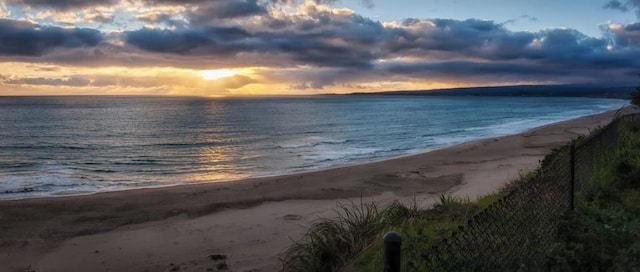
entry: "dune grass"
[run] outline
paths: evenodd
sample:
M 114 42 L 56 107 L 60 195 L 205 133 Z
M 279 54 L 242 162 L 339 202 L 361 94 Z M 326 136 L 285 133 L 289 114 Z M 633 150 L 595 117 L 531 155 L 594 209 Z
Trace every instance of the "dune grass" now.
M 401 233 L 403 238 L 403 263 L 412 258 L 416 258 L 416 252 L 425 252 L 472 216 L 500 199 L 515 186 L 536 181 L 545 175 L 556 160 L 567 158 L 569 144 L 554 150 L 543 159 L 539 168 L 531 172 L 523 174 L 501 190 L 473 201 L 448 194 L 440 195 L 433 207 L 421 209 L 415 201 L 395 201 L 386 205 L 374 203 L 354 203 L 340 204 L 336 210 L 338 215 L 334 218 L 320 219 L 311 226 L 302 240 L 295 243 L 281 257 L 282 271 L 382 271 L 383 235 L 392 230 Z M 640 131 L 627 131 L 620 134 L 620 148 L 606 155 L 605 165 L 598 167 L 582 192 L 576 196 L 578 212 L 568 213 L 561 221 L 554 246 L 549 249 L 549 259 L 544 263 L 548 271 L 598 271 L 608 267 L 616 271 L 627 271 L 631 268 L 639 268 L 640 258 Z M 583 141 L 582 137 L 574 142 Z
M 404 201 L 394 201 L 381 207 L 376 202 L 367 202 L 338 204 L 335 218 L 322 218 L 313 223 L 302 240 L 296 242 L 282 254 L 280 259 L 283 271 L 331 271 L 346 270 L 369 271 L 380 271 L 382 264 L 382 236 L 388 231 L 392 230 L 401 232 L 403 236 L 403 252 L 417 251 L 425 248 L 443 234 L 452 230 L 469 217 L 499 198 L 500 193 L 495 193 L 484 197 L 475 202 L 448 194 L 440 195 L 436 204 L 430 209 L 420 209 L 415 199 Z

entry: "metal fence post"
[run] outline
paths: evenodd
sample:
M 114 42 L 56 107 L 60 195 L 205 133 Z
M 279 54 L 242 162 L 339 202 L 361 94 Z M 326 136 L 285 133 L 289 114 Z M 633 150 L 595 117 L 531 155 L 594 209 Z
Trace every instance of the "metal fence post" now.
M 570 146 L 570 180 L 570 210 L 574 212 L 574 204 L 575 184 L 575 171 L 576 167 L 575 156 L 575 145 L 573 142 Z
M 383 239 L 384 241 L 384 272 L 401 272 L 401 250 L 402 238 L 400 234 L 392 231 L 385 234 Z

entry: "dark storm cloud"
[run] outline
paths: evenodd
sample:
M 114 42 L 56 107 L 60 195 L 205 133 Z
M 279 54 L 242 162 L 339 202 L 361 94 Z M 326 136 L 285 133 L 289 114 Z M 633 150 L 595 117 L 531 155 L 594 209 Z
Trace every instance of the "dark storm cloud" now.
M 198 27 L 186 29 L 167 30 L 145 29 L 126 33 L 124 39 L 127 44 L 154 53 L 168 53 L 180 55 L 193 55 L 232 56 L 243 53 L 254 53 L 275 54 L 299 63 L 319 66 L 367 68 L 371 66 L 370 62 L 377 57 L 371 48 L 382 35 L 385 28 L 379 23 L 356 15 L 341 17 L 332 17 L 329 13 L 323 12 L 312 13 L 314 19 L 287 20 L 273 19 L 279 26 L 280 31 L 260 31 L 252 33 L 239 27 L 224 28 L 216 27 Z
M 444 77 L 464 77 L 509 78 L 513 80 L 533 80 L 552 81 L 562 78 L 580 79 L 584 81 L 594 79 L 609 80 L 613 78 L 625 77 L 629 70 L 640 68 L 640 32 L 636 32 L 640 27 L 629 25 L 614 33 L 614 37 L 618 40 L 619 50 L 609 50 L 607 41 L 586 36 L 576 30 L 568 29 L 551 29 L 535 33 L 523 32 L 510 32 L 496 25 L 471 21 L 437 21 L 433 22 L 436 28 L 419 38 L 410 37 L 410 41 L 415 41 L 419 47 L 416 56 L 421 54 L 435 58 L 439 55 L 448 54 L 452 58 L 441 58 L 435 61 L 419 61 L 410 63 L 396 62 L 379 65 L 379 68 L 397 74 Z M 402 53 L 417 50 L 404 43 L 394 44 L 394 52 L 400 48 Z M 458 61 L 462 56 L 467 57 L 467 61 Z M 412 20 L 411 24 L 420 23 Z M 434 54 L 433 50 L 440 53 Z
M 124 40 L 128 43 L 146 51 L 186 55 L 191 54 L 209 54 L 213 55 L 222 54 L 228 54 L 243 51 L 247 48 L 242 44 L 250 42 L 251 34 L 239 27 L 229 27 L 225 28 L 215 27 L 208 27 L 199 29 L 188 29 L 172 31 L 170 30 L 146 29 L 125 33 Z
M 67 29 L 56 27 L 44 27 L 28 22 L 4 19 L 0 19 L 0 55 L 7 55 L 36 56 L 42 55 L 56 48 L 67 48 L 90 47 L 98 45 L 104 38 L 102 34 L 97 30 L 76 28 L 72 29 Z
M 523 53 L 527 58 L 538 59 L 538 58 L 556 63 L 569 62 L 580 62 L 582 58 L 587 58 L 592 55 L 607 52 L 607 45 L 604 40 L 589 37 L 575 30 L 569 29 L 552 29 L 543 31 L 538 34 L 538 40 L 541 40 L 540 44 L 540 48 L 527 48 L 523 49 Z
M 413 19 L 404 21 L 404 26 L 411 28 L 397 29 L 393 35 L 402 39 L 391 39 L 388 43 L 388 49 L 393 52 L 401 52 L 409 49 L 413 49 L 429 51 L 451 51 L 466 55 L 484 54 L 488 55 L 509 52 L 513 50 L 518 50 L 531 41 L 534 37 L 532 33 L 520 32 L 522 33 L 511 33 L 501 26 L 490 21 L 471 19 L 463 21 L 446 19 L 434 19 L 428 21 Z M 475 52 L 481 50 L 484 52 Z
M 524 32 L 511 32 L 505 29 L 502 24 L 497 24 L 493 22 L 473 19 L 463 21 L 444 19 L 423 20 L 415 19 L 408 19 L 403 22 L 403 28 L 386 29 L 389 36 L 382 42 L 384 50 L 392 56 L 405 56 L 409 54 L 417 57 L 428 55 L 435 58 L 442 59 L 465 57 L 475 57 L 494 60 L 514 59 L 528 57 L 523 54 L 525 50 L 536 38 L 536 33 Z
M 412 62 L 397 62 L 393 64 L 380 64 L 377 68 L 396 74 L 422 76 L 435 76 L 440 78 L 464 76 L 478 78 L 509 80 L 555 81 L 559 79 L 584 81 L 599 80 L 609 80 L 622 77 L 628 80 L 629 71 L 640 67 L 640 25 L 632 24 L 612 32 L 618 46 L 610 49 L 607 40 L 589 37 L 573 29 L 550 29 L 537 32 L 510 32 L 501 25 L 486 21 L 472 20 L 461 21 L 436 19 L 428 21 L 413 19 L 403 21 L 404 28 L 397 28 L 391 31 L 396 33 L 383 40 L 385 52 L 380 55 L 400 57 L 412 56 L 418 61 Z
M 144 29 L 127 33 L 124 38 L 127 43 L 140 49 L 155 53 L 164 53 L 182 55 L 205 55 L 221 57 L 232 57 L 242 53 L 267 53 L 280 54 L 302 64 L 310 64 L 318 66 L 343 66 L 365 68 L 370 66 L 369 62 L 374 58 L 373 53 L 367 50 L 360 50 L 346 46 L 333 45 L 324 41 L 327 36 L 315 34 L 265 33 L 251 34 L 240 28 L 210 28 L 180 30 L 172 31 L 168 30 Z
M 197 9 L 188 12 L 187 16 L 192 24 L 200 25 L 209 22 L 212 18 L 217 19 L 223 19 L 243 17 L 255 15 L 262 15 L 267 13 L 267 9 L 264 7 L 258 4 L 257 0 L 239 0 L 235 1 L 208 1 L 199 4 Z
M 202 0 L 180 1 L 170 1 L 172 0 L 160 1 L 155 0 L 149 1 L 151 5 L 180 5 L 189 6 L 188 10 L 183 15 L 191 26 L 203 26 L 226 19 L 239 18 L 250 16 L 267 14 L 267 8 L 259 4 L 257 0 L 229 0 L 207 1 Z M 181 27 L 186 26 L 185 22 L 174 19 L 175 14 L 151 12 L 137 16 L 137 19 L 149 23 L 163 23 L 169 26 L 174 26 Z
M 283 36 L 278 35 L 269 39 L 274 41 L 272 50 L 279 53 L 283 53 L 302 64 L 306 64 L 324 67 L 350 67 L 363 69 L 367 69 L 372 66 L 371 62 L 375 57 L 373 52 L 366 50 L 361 50 L 347 46 L 342 46 L 332 45 L 328 43 L 324 43 L 321 38 L 315 35 Z
M 538 32 L 510 32 L 501 25 L 489 21 L 471 20 L 462 21 L 437 19 L 426 22 L 420 20 L 410 19 L 403 23 L 407 28 L 394 30 L 396 34 L 384 41 L 384 48 L 388 51 L 385 55 L 400 56 L 412 55 L 416 57 L 423 56 L 442 61 L 450 59 L 454 60 L 462 57 L 494 61 L 532 61 L 562 65 L 568 65 L 582 63 L 584 59 L 596 58 L 601 59 L 609 56 L 616 57 L 607 50 L 606 40 L 589 37 L 575 30 L 569 29 L 551 29 Z
M 429 60 L 439 65 L 433 66 L 453 75 L 456 69 L 461 69 L 465 66 L 454 65 L 442 66 L 448 62 L 455 63 L 461 59 L 471 59 L 478 63 L 483 62 L 496 73 L 543 75 L 540 71 L 531 70 L 531 63 L 536 63 L 535 69 L 565 70 L 570 71 L 582 67 L 593 69 L 630 67 L 637 67 L 640 26 L 633 24 L 613 33 L 620 51 L 609 51 L 607 40 L 589 37 L 573 29 L 550 29 L 537 32 L 513 32 L 506 29 L 503 24 L 475 19 L 465 20 L 437 19 L 425 20 L 408 18 L 400 26 L 384 26 L 379 22 L 354 14 L 336 14 L 316 9 L 309 9 L 305 18 L 291 17 L 268 19 L 264 29 L 251 32 L 240 27 L 220 28 L 203 27 L 173 30 L 158 30 L 144 29 L 127 33 L 124 40 L 127 44 L 149 52 L 187 56 L 212 56 L 238 57 L 245 53 L 267 54 L 278 57 L 272 65 L 278 66 L 277 59 L 281 59 L 287 65 L 303 64 L 319 67 L 349 67 L 360 70 L 370 70 L 376 68 L 378 60 L 410 57 Z M 487 62 L 525 62 L 528 66 L 516 65 L 503 71 Z M 419 67 L 409 66 L 403 69 L 390 69 L 395 73 L 410 73 L 412 68 L 425 70 Z

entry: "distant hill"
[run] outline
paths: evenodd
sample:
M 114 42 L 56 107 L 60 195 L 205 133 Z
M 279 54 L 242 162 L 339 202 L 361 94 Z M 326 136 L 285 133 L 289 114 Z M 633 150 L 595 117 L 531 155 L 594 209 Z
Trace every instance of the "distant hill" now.
M 629 98 L 635 87 L 631 86 L 611 86 L 589 85 L 519 85 L 515 86 L 483 87 L 454 88 L 448 89 L 413 91 L 393 91 L 374 93 L 353 93 L 350 95 L 399 95 L 422 96 L 511 96 L 534 97 L 586 97 L 609 98 L 618 98 L 625 99 Z

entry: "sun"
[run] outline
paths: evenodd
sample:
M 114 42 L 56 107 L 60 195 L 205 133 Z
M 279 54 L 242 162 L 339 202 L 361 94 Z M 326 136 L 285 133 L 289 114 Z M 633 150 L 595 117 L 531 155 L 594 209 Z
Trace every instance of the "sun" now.
M 234 70 L 226 69 L 216 69 L 214 70 L 203 70 L 198 72 L 203 78 L 205 80 L 215 80 L 219 79 L 233 76 L 237 74 L 238 74 L 238 72 Z

